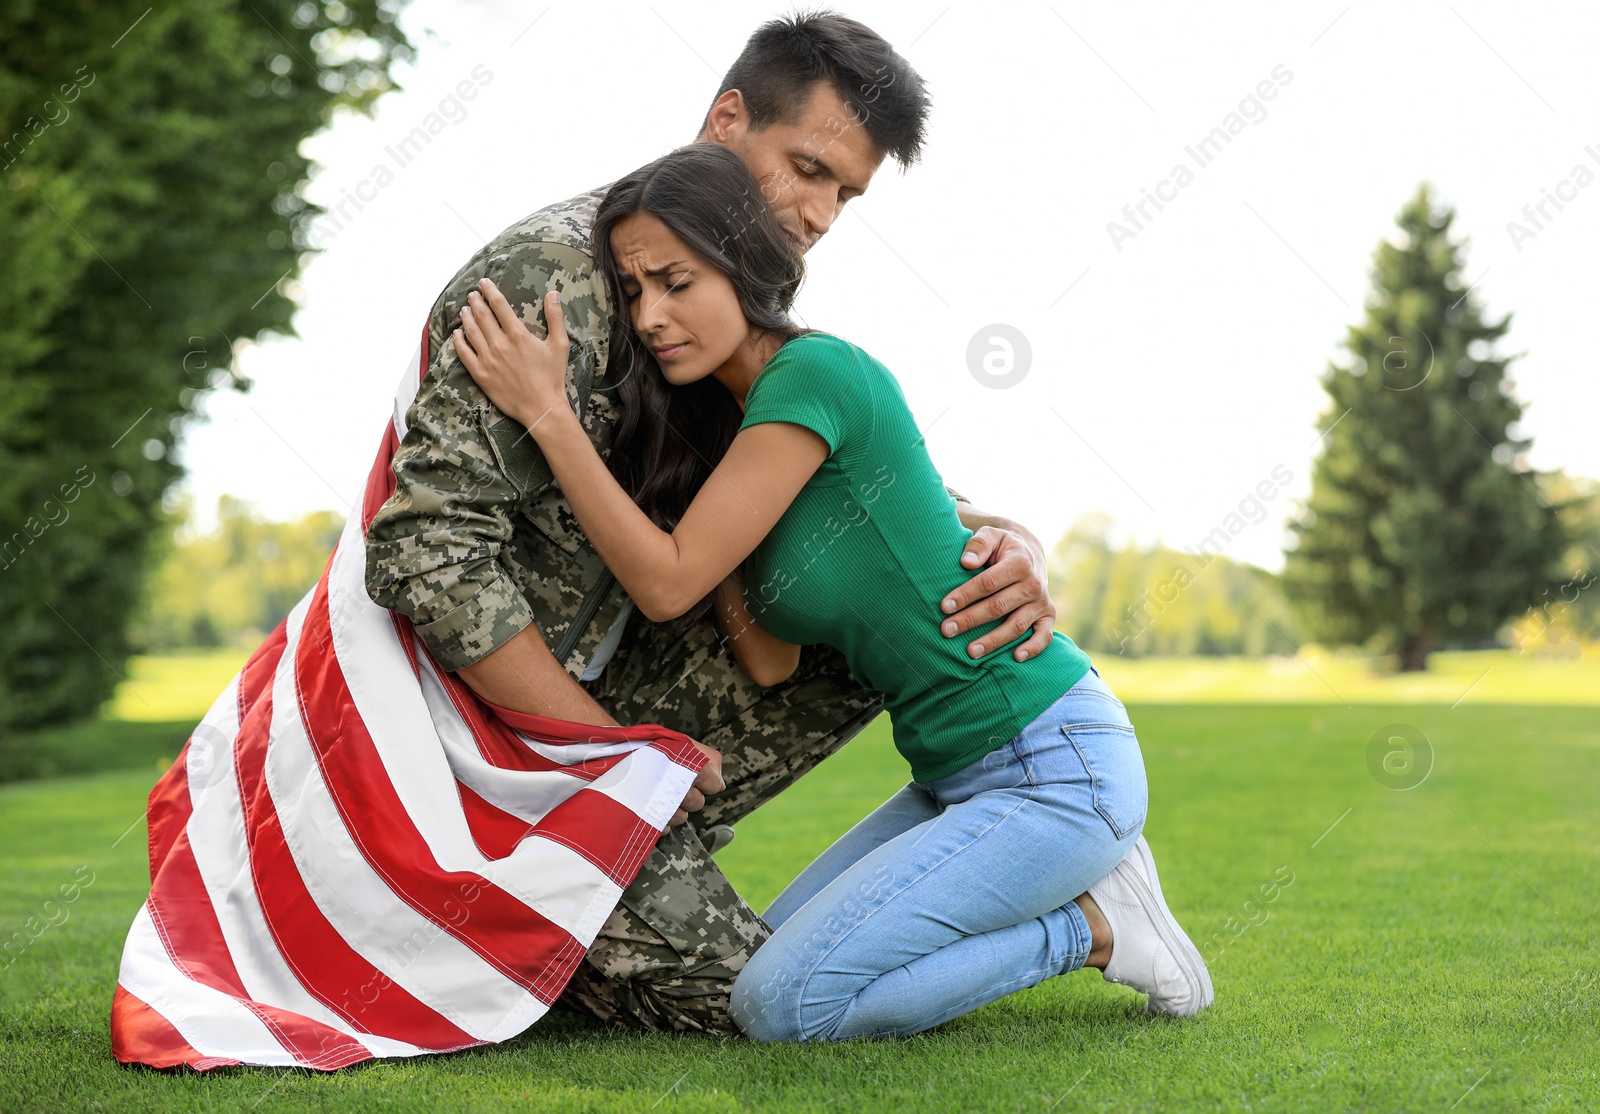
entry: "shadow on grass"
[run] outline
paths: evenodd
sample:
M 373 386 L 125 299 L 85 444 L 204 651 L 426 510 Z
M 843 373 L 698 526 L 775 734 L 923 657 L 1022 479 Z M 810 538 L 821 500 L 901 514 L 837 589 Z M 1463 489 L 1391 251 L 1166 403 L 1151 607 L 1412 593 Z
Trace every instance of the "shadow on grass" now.
M 163 768 L 175 758 L 196 725 L 196 721 L 141 722 L 97 719 L 65 727 L 11 733 L 0 737 L 0 783 L 125 770 Z

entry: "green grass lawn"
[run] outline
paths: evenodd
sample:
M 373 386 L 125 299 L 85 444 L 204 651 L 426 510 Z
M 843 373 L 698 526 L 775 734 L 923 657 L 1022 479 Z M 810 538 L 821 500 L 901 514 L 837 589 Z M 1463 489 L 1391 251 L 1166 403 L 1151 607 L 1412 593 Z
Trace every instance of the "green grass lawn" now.
M 107 1017 L 123 935 L 148 888 L 141 809 L 167 742 L 158 735 L 128 744 L 129 724 L 102 723 L 76 739 L 99 755 L 124 754 L 131 770 L 0 785 L 0 935 L 9 936 L 83 866 L 94 874 L 64 923 L 48 929 L 0 975 L 0 1109 L 152 1109 L 922 1110 L 1237 1109 L 1593 1110 L 1600 1102 L 1600 984 L 1595 921 L 1600 899 L 1600 714 L 1594 707 L 1520 707 L 1468 702 L 1427 705 L 1153 704 L 1130 700 L 1152 785 L 1148 833 L 1172 907 L 1211 961 L 1218 1003 L 1192 1022 L 1142 1016 L 1138 997 L 1086 970 L 1042 984 L 911 1040 L 793 1048 L 627 1034 L 556 1013 L 513 1042 L 450 1056 L 371 1064 L 331 1075 L 238 1068 L 202 1076 L 120 1068 L 110 1057 Z M 758 908 L 833 838 L 905 780 L 882 720 L 791 792 L 746 822 L 718 860 Z M 1428 778 L 1405 792 L 1384 787 L 1368 770 L 1368 739 L 1395 721 L 1418 728 L 1432 743 Z M 1259 886 L 1292 875 L 1293 881 L 1262 903 Z
M 1396 674 L 1387 660 L 1305 646 L 1297 655 L 1264 658 L 1206 657 L 1126 658 L 1111 654 L 1096 655 L 1096 665 L 1126 700 L 1155 703 L 1256 703 L 1260 702 L 1354 704 L 1431 703 L 1448 705 L 1465 696 L 1464 703 L 1600 705 L 1600 648 L 1590 649 L 1585 656 L 1552 656 L 1508 650 L 1434 653 L 1425 673 Z M 198 718 L 246 660 L 248 649 L 222 649 L 133 658 L 128 678 L 104 710 L 110 718 L 136 722 L 166 722 Z
M 1401 674 L 1394 671 L 1392 661 L 1346 652 L 1333 653 L 1307 646 L 1294 656 L 1259 658 L 1215 657 L 1124 658 L 1100 654 L 1095 664 L 1127 701 L 1186 703 L 1199 702 L 1259 702 L 1357 704 L 1420 703 L 1435 704 L 1600 705 L 1600 647 L 1582 656 L 1549 656 L 1505 650 L 1433 653 L 1425 672 Z
M 130 659 L 128 675 L 104 710 L 108 718 L 132 721 L 168 721 L 201 716 L 247 660 L 253 648 L 223 648 L 140 656 Z

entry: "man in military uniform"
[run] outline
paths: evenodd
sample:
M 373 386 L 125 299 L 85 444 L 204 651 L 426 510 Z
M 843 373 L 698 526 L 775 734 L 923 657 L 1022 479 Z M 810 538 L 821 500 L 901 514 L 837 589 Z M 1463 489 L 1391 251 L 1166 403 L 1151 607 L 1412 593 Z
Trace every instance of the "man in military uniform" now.
M 491 277 L 535 334 L 544 336 L 543 295 L 559 290 L 572 340 L 567 393 L 601 455 L 607 458 L 619 416 L 606 375 L 613 312 L 589 251 L 589 230 L 603 187 L 541 210 L 503 231 L 461 269 L 433 306 L 429 324 L 430 369 L 407 416 L 409 428 L 392 462 L 397 485 L 367 534 L 368 590 L 375 602 L 407 615 L 432 656 L 494 705 L 589 724 L 658 722 L 698 739 L 714 758 L 686 802 L 669 828 L 603 928 L 561 1001 L 574 1009 L 637 1028 L 738 1035 L 727 1010 L 734 977 L 770 931 L 717 870 L 709 846 L 731 837 L 731 826 L 835 751 L 880 713 L 883 696 L 860 687 L 832 647 L 806 646 L 797 672 L 779 685 L 762 689 L 740 670 L 710 615 L 684 633 L 640 617 L 583 533 L 531 436 L 491 405 L 456 357 L 449 335 L 478 278 Z M 904 167 L 919 157 L 928 100 L 920 77 L 884 40 L 856 21 L 825 12 L 771 21 L 758 29 L 730 70 L 696 138 L 726 145 L 746 161 L 776 217 L 803 250 L 812 246 L 890 154 Z M 979 512 L 953 491 L 962 523 L 976 532 L 961 560 L 976 575 L 936 617 L 951 637 L 1006 617 L 986 638 L 989 652 L 1033 631 L 1013 652 L 1037 653 L 1049 640 L 1055 612 L 1045 587 L 1043 546 L 1018 524 Z

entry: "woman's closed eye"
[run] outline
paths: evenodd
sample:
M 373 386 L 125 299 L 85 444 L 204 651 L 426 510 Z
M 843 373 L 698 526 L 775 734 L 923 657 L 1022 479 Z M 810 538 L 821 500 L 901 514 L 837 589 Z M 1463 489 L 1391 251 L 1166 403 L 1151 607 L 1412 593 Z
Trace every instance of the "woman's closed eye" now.
M 689 289 L 693 284 L 692 280 L 687 279 L 675 284 L 669 284 L 664 288 L 667 293 L 676 293 Z M 637 289 L 623 289 L 623 295 L 628 303 L 634 303 L 639 297 L 641 292 Z

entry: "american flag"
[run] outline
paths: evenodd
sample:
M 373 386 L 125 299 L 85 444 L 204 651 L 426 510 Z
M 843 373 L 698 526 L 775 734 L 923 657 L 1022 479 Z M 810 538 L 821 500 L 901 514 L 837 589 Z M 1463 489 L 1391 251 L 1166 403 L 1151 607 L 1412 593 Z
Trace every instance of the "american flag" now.
M 390 462 L 405 432 L 405 414 L 429 368 L 427 332 L 395 396 L 394 413 L 360 501 L 319 580 L 219 696 L 148 798 L 151 891 L 127 935 L 111 1012 L 113 1051 L 122 1062 L 200 1070 L 239 1064 L 338 1068 L 368 1059 L 443 1052 L 506 1040 L 536 1022 L 557 998 L 706 761 L 688 737 L 657 724 L 605 728 L 524 714 L 489 705 L 432 660 L 405 618 L 373 604 L 365 589 L 365 531 L 395 486 Z

